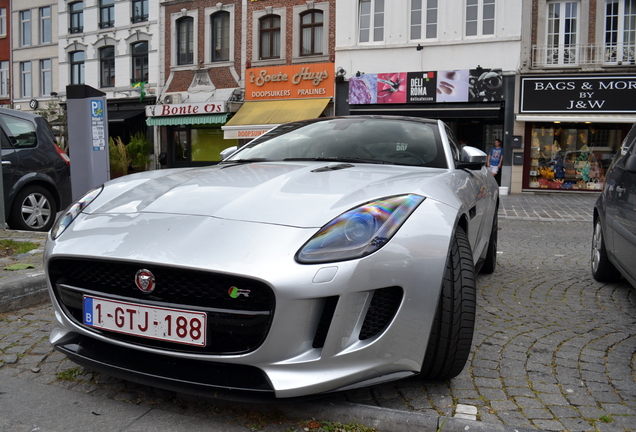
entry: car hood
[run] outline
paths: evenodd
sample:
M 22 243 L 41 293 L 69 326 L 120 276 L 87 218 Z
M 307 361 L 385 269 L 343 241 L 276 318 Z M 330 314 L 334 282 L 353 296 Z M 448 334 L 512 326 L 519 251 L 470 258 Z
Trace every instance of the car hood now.
M 347 210 L 368 201 L 398 194 L 414 193 L 434 198 L 452 205 L 456 197 L 447 190 L 449 181 L 445 176 L 451 175 L 450 170 L 389 165 L 374 165 L 368 164 L 270 162 L 236 165 L 219 165 L 204 168 L 154 171 L 123 177 L 106 184 L 103 193 L 84 211 L 91 214 L 148 213 L 195 215 L 235 220 L 302 227 L 320 227 L 333 218 Z

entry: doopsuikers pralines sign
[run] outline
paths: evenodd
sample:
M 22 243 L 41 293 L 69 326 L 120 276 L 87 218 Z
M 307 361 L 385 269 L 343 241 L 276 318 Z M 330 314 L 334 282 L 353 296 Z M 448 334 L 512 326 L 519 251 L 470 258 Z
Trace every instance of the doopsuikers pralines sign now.
M 611 113 L 616 114 L 636 112 L 636 105 L 634 101 L 636 97 L 636 76 L 543 76 L 539 77 L 522 77 L 520 113 L 559 113 L 563 114 L 590 113 Z

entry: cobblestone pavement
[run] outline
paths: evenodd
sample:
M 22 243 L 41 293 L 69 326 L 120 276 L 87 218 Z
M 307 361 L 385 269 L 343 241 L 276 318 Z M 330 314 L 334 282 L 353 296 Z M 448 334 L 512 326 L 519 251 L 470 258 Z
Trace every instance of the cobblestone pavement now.
M 636 348 L 636 295 L 629 283 L 602 284 L 592 280 L 589 269 L 589 251 L 592 228 L 591 221 L 549 222 L 550 215 L 544 215 L 543 220 L 523 220 L 526 216 L 505 215 L 500 220 L 498 267 L 494 274 L 478 277 L 478 302 L 476 332 L 469 363 L 460 376 L 449 382 L 433 383 L 414 378 L 334 395 L 330 399 L 434 415 L 452 416 L 458 404 L 477 407 L 477 421 L 533 429 L 563 431 L 636 431 L 636 389 L 634 365 Z M 6 375 L 134 404 L 145 404 L 195 416 L 218 415 L 218 408 L 211 404 L 177 401 L 172 393 L 141 386 L 87 371 L 73 364 L 62 355 L 51 350 L 47 337 L 53 322 L 52 309 L 47 305 L 0 314 L 0 376 Z M 576 204 L 585 209 L 589 203 L 585 199 Z

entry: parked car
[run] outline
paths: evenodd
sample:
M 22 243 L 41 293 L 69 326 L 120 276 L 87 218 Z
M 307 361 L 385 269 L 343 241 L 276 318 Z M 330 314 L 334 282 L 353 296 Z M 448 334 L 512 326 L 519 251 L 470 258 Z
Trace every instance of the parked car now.
M 39 115 L 21 112 L 16 110 L 0 108 L 0 135 L 2 151 L 2 172 L 5 219 L 13 230 L 48 231 L 54 223 L 57 212 L 67 207 L 71 202 L 70 163 L 68 156 L 56 145 L 53 133 L 47 121 Z
M 634 125 L 623 142 L 620 151 L 616 155 L 607 171 L 603 190 L 595 205 L 594 212 L 594 228 L 592 246 L 591 267 L 593 276 L 597 281 L 607 282 L 616 281 L 623 276 L 636 288 L 636 267 L 633 260 L 636 255 L 636 125 Z
M 80 198 L 51 230 L 45 252 L 47 278 L 57 320 L 49 341 L 79 365 L 130 380 L 184 392 L 210 392 L 220 388 L 258 392 L 279 397 L 294 397 L 379 383 L 420 373 L 426 379 L 450 379 L 462 371 L 470 351 L 475 320 L 475 272 L 496 270 L 498 186 L 485 167 L 486 154 L 472 146 L 461 149 L 444 122 L 404 117 L 360 117 L 324 118 L 281 125 L 241 148 L 216 166 L 192 169 L 153 171 L 116 179 Z

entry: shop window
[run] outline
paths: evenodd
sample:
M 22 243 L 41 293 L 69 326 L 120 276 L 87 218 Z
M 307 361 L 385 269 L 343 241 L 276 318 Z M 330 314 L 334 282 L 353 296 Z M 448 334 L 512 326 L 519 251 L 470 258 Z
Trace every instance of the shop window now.
M 359 14 L 358 18 L 359 26 L 359 43 L 374 42 L 380 42 L 384 40 L 384 10 L 385 0 L 360 0 L 359 7 Z
M 636 60 L 636 0 L 610 0 L 606 2 L 605 23 L 605 39 L 604 62 L 612 64 L 621 64 L 625 62 L 633 64 Z
M 271 59 L 280 58 L 281 33 L 280 20 L 280 16 L 276 15 L 269 15 L 259 19 L 260 55 L 260 59 Z
M 300 15 L 300 30 L 301 34 L 300 41 L 301 46 L 300 51 L 300 56 L 321 55 L 323 52 L 323 12 L 315 10 L 310 10 Z
M 193 33 L 194 19 L 191 17 L 184 17 L 176 21 L 177 33 L 177 64 L 180 65 L 193 64 L 194 60 L 194 48 Z
M 622 129 L 609 126 L 547 124 L 545 125 L 533 125 L 531 129 L 530 163 L 527 171 L 528 188 L 537 189 L 579 190 L 592 191 L 601 190 L 605 179 L 605 173 L 622 140 Z
M 211 23 L 211 48 L 212 46 L 211 58 L 211 62 L 230 61 L 230 12 L 219 12 L 214 14 L 210 17 Z
M 411 4 L 410 23 L 410 39 L 414 40 L 427 39 L 432 39 L 437 38 L 437 27 L 438 5 L 438 0 L 412 0 Z

